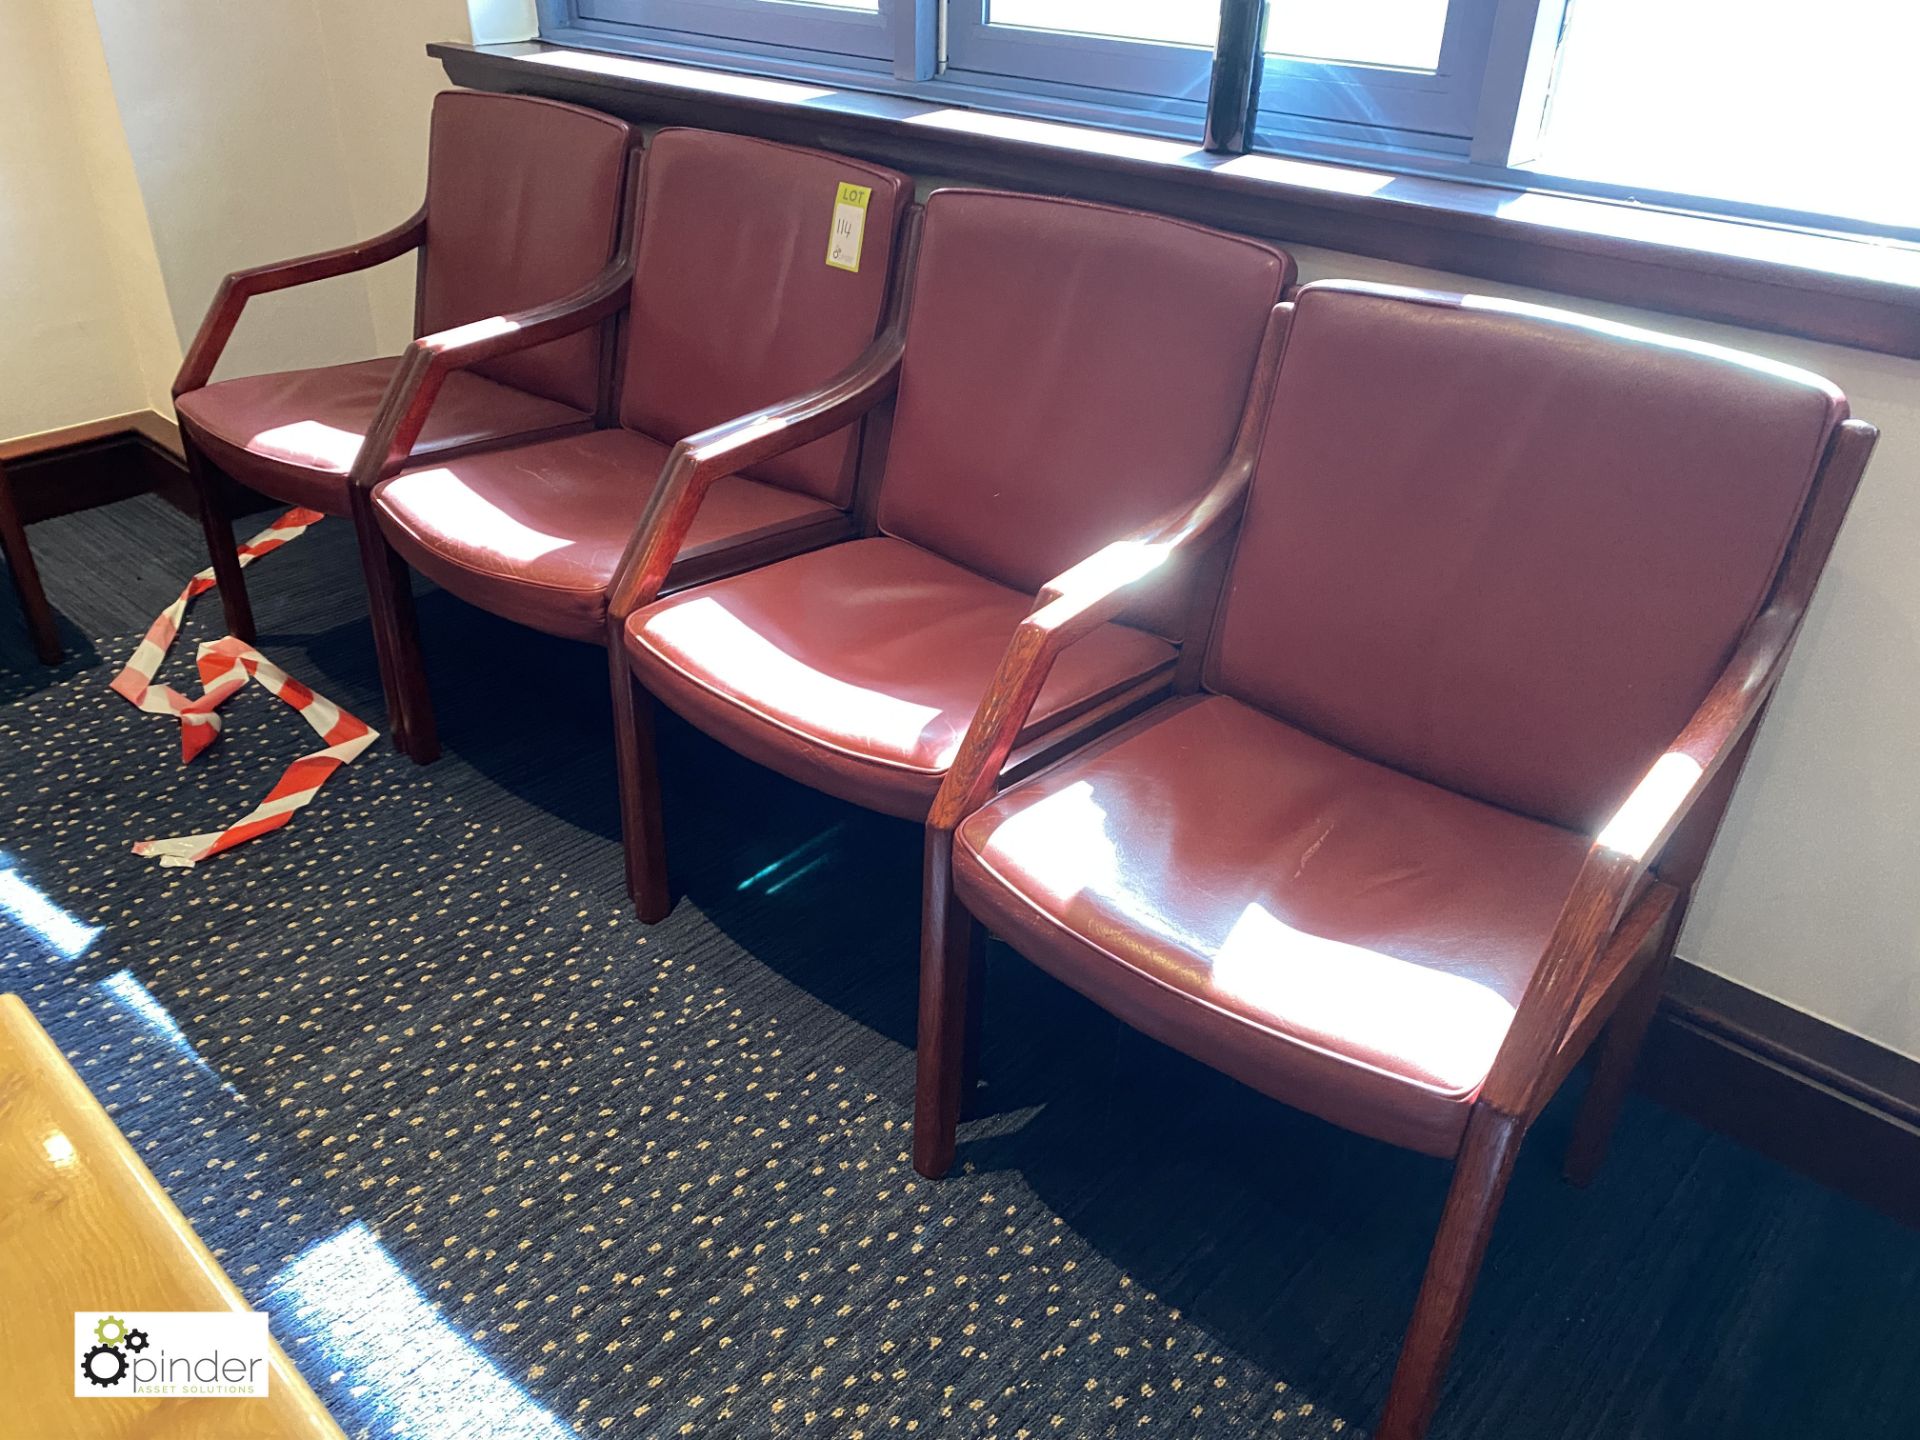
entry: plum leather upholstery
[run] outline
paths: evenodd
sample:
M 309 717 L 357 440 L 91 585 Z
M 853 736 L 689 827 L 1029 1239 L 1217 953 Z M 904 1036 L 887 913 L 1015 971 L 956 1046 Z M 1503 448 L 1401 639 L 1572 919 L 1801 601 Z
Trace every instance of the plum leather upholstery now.
M 871 345 L 882 322 L 895 240 L 912 193 L 906 176 L 828 154 L 731 135 L 670 128 L 655 135 L 643 166 L 635 276 L 625 328 L 620 428 L 410 468 L 375 489 L 374 510 L 390 543 L 414 567 L 474 605 L 548 633 L 603 644 L 607 595 L 622 552 L 637 528 L 674 440 L 818 386 L 852 363 Z M 745 475 L 724 478 L 708 494 L 666 584 L 675 588 L 853 534 L 850 505 L 859 429 L 855 426 Z M 826 265 L 835 200 L 842 182 L 870 189 L 861 268 L 851 272 Z
M 993 932 L 1127 1022 L 1266 1092 L 1362 1133 L 1433 1154 L 1450 1154 L 1587 849 L 1581 836 L 1474 801 L 1356 757 L 1228 697 L 1204 696 L 1162 707 L 1118 738 L 1006 792 L 962 823 L 954 850 L 956 887 L 964 903 Z
M 605 642 L 607 589 L 624 548 L 638 524 L 670 447 L 644 434 L 612 429 L 410 469 L 376 487 L 374 501 L 389 542 L 410 564 L 448 591 L 501 616 L 547 633 L 594 643 Z M 810 532 L 823 541 L 845 538 L 852 526 L 844 512 L 810 496 L 735 475 L 721 479 L 709 492 L 668 578 L 675 587 L 711 577 L 713 564 L 738 566 L 740 553 L 763 541 L 791 541 Z
M 1845 400 L 1817 378 L 1708 349 L 1502 302 L 1330 282 L 1301 290 L 1259 463 L 1205 663 L 1203 694 L 1150 711 L 1120 736 L 997 796 L 956 831 L 954 881 L 960 901 L 1029 957 L 1137 1026 L 1266 1092 L 1362 1133 L 1435 1154 L 1452 1154 L 1598 826 L 1692 716 L 1769 589 Z
M 448 91 L 435 97 L 427 189 L 428 234 L 420 300 L 422 332 L 432 333 L 556 300 L 588 284 L 608 264 L 618 238 L 631 127 L 611 116 L 556 101 L 475 91 Z M 600 333 L 595 327 L 534 348 L 479 363 L 476 373 L 582 410 L 591 410 L 599 399 Z
M 432 116 L 419 316 L 425 334 L 559 299 L 589 282 L 610 260 L 617 237 L 630 126 L 607 115 L 549 100 L 454 90 L 436 97 Z M 347 477 L 397 362 L 389 359 L 218 382 L 177 399 L 181 422 L 213 463 L 233 477 L 280 500 L 339 514 L 347 510 Z M 590 332 L 486 363 L 450 379 L 430 414 L 416 453 L 437 456 L 526 434 L 542 435 L 590 424 L 601 373 L 599 335 Z
M 1208 683 L 1372 758 L 1481 799 L 1594 833 L 1695 710 L 1768 591 L 1833 428 L 1847 415 L 1843 397 L 1818 378 L 1721 351 L 1521 305 L 1325 282 L 1303 288 L 1247 516 L 1220 626 L 1209 656 Z
M 1091 553 L 1193 499 L 1213 480 L 1231 446 L 1268 315 L 1294 274 L 1291 258 L 1270 246 L 1167 218 L 1064 200 L 953 189 L 931 196 L 879 518 L 880 528 L 1029 593 Z M 1139 609 L 1144 622 L 1171 636 L 1184 614 L 1183 595 L 1164 587 Z
M 335 514 L 347 513 L 347 478 L 399 361 L 389 358 L 328 367 L 237 378 L 179 396 L 176 409 L 205 454 L 224 472 L 279 500 Z M 505 436 L 580 428 L 590 422 L 590 416 L 559 403 L 469 373 L 452 373 L 429 414 L 414 454 L 439 457 L 493 443 Z
M 653 137 L 645 164 L 634 290 L 627 323 L 620 419 L 627 428 L 674 440 L 821 385 L 858 358 L 878 334 L 885 307 L 895 246 L 914 191 L 903 174 L 835 155 L 741 136 L 670 128 Z M 844 507 L 851 504 L 860 428 L 850 428 L 757 467 L 754 476 Z M 870 189 L 859 269 L 850 271 L 826 264 L 837 193 L 842 182 Z
M 649 691 L 705 731 L 752 759 L 854 803 L 907 818 L 923 819 L 1031 598 L 901 540 L 880 536 L 828 547 L 677 594 L 634 613 L 627 626 L 631 667 Z M 1022 738 L 1042 736 L 1105 701 L 1171 671 L 1177 652 L 1165 640 L 1133 628 L 1108 624 L 1072 648 L 1052 671 Z
M 928 201 L 889 459 L 879 490 L 880 536 L 813 553 L 664 599 L 629 616 L 626 640 L 634 673 L 654 696 L 750 758 L 837 795 L 885 812 L 923 820 L 1019 621 L 1042 583 L 1110 542 L 1204 493 L 1230 452 L 1268 314 L 1291 274 L 1291 260 L 1271 247 L 1146 214 L 1039 197 L 959 190 L 938 192 Z M 1060 730 L 1092 712 L 1167 685 L 1177 654 L 1160 632 L 1118 624 L 1104 626 L 1063 655 L 1033 711 L 1023 742 Z

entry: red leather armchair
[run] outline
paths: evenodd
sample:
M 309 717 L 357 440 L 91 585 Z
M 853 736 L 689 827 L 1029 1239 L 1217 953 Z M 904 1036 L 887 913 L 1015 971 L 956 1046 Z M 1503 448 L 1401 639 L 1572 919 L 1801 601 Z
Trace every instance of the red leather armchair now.
M 637 139 L 624 122 L 590 110 L 537 98 L 451 90 L 434 100 L 426 200 L 418 214 L 385 234 L 343 249 L 236 273 L 225 278 L 175 380 L 174 397 L 229 630 L 251 641 L 254 620 L 215 474 L 218 470 L 276 499 L 340 516 L 353 512 L 349 477 L 403 360 L 395 357 L 208 383 L 250 297 L 360 270 L 419 250 L 415 332 L 441 353 L 454 345 L 448 333 L 491 318 L 495 329 L 525 331 L 527 310 L 594 287 L 616 250 L 628 159 Z M 602 344 L 591 317 L 548 345 L 492 355 L 450 376 L 439 403 L 411 443 L 414 450 L 444 458 L 529 435 L 559 435 L 590 428 L 602 392 Z
M 924 941 L 915 1166 L 936 1177 L 952 1163 L 979 922 L 1130 1024 L 1286 1102 L 1385 1141 L 1456 1161 L 1455 1177 L 1378 1436 L 1411 1440 L 1425 1431 L 1521 1138 L 1581 1053 L 1599 1047 L 1567 1171 L 1583 1182 L 1603 1154 L 1686 902 L 1754 722 L 1778 676 L 1875 436 L 1823 380 L 1748 358 L 1521 305 L 1332 281 L 1300 291 L 1241 532 L 1203 664 L 1178 697 L 1033 779 L 995 795 L 1000 759 L 1021 731 L 1028 699 L 1126 593 L 1108 584 L 1068 587 L 1026 620 L 929 818 L 930 893 L 942 896 Z
M 816 399 L 693 438 L 676 450 L 632 561 L 616 581 L 608 617 L 630 888 L 643 919 L 660 919 L 669 909 L 650 723 L 649 695 L 748 757 L 842 798 L 895 815 L 924 819 L 1011 636 L 1047 579 L 1154 516 L 1205 502 L 1216 517 L 1231 509 L 1249 454 L 1248 380 L 1276 337 L 1270 313 L 1292 274 L 1291 260 L 1273 247 L 1155 216 L 1033 196 L 953 190 L 930 197 L 905 326 L 879 363 Z M 887 465 L 875 488 L 875 518 L 862 537 L 658 599 L 667 564 L 716 497 L 715 477 L 835 430 L 898 387 Z M 1070 747 L 1167 691 L 1177 667 L 1197 576 L 1187 567 L 1113 622 L 1094 628 L 1034 698 L 1017 736 L 1023 765 Z
M 408 565 L 472 604 L 545 633 L 600 644 L 606 637 L 608 592 L 677 441 L 832 380 L 875 347 L 913 186 L 904 175 L 831 154 L 726 134 L 668 128 L 648 145 L 629 225 L 628 277 L 611 303 L 624 305 L 617 397 L 605 427 L 538 443 L 408 463 L 408 435 L 434 420 L 465 369 L 461 357 L 422 357 L 399 378 L 352 484 L 367 497 L 374 524 L 361 534 L 389 667 L 397 677 L 409 753 L 422 762 L 436 754 L 433 718 L 405 572 Z M 810 445 L 739 463 L 720 477 L 661 583 L 675 588 L 848 537 L 862 431 L 845 428 Z M 866 190 L 863 238 L 855 267 L 829 264 L 829 242 L 843 185 Z M 483 343 L 507 349 L 527 344 L 526 334 L 501 333 Z

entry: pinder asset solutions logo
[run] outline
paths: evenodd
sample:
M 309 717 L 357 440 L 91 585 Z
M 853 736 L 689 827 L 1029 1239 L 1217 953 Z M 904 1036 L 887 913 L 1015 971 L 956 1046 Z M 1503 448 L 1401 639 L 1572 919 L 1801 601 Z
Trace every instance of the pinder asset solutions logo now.
M 75 1398 L 255 1398 L 268 1396 L 269 1350 L 268 1316 L 263 1312 L 75 1312 Z

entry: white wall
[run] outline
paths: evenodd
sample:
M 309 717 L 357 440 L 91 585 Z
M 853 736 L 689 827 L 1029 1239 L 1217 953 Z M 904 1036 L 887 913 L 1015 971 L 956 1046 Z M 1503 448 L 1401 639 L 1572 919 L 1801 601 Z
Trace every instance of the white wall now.
M 416 209 L 423 187 L 428 107 L 444 79 L 422 50 L 428 40 L 463 37 L 466 23 L 463 0 L 265 0 L 213 5 L 196 0 L 93 0 L 101 38 L 146 205 L 178 337 L 190 340 L 222 275 L 235 269 L 334 246 L 389 228 Z M 397 350 L 411 334 L 411 260 L 253 301 L 217 372 L 220 376 L 343 361 Z
M 145 212 L 86 0 L 10 0 L 0 7 L 0 310 L 8 330 L 0 353 L 0 438 L 12 438 L 161 405 L 179 358 Z
M 466 39 L 469 27 L 465 0 L 318 0 L 330 79 L 344 152 L 350 157 L 347 188 L 357 227 L 363 236 L 379 232 L 414 212 L 424 195 L 430 110 L 433 97 L 450 85 L 439 63 L 425 54 L 424 45 L 433 40 Z M 410 257 L 368 273 L 376 349 L 381 353 L 395 353 L 412 338 L 414 263 Z
M 1881 427 L 1881 439 L 1814 601 L 1805 629 L 1746 767 L 1678 947 L 1680 955 L 1728 978 L 1915 1058 L 1920 1058 L 1920 608 L 1920 362 L 1524 290 L 1346 255 L 1295 247 L 1304 279 L 1343 277 L 1491 293 L 1558 305 L 1755 352 L 1824 374 L 1847 392 L 1854 414 Z
M 467 35 L 465 0 L 258 0 L 226 5 L 193 0 L 8 0 L 0 6 L 0 307 L 11 330 L 0 355 L 0 438 L 11 438 L 149 408 L 168 413 L 170 381 L 221 277 L 233 269 L 314 251 L 379 232 L 413 213 L 423 193 L 430 98 L 447 84 L 424 44 Z M 370 272 L 253 301 L 218 370 L 223 376 L 394 353 L 411 337 L 414 262 L 408 257 Z
M 308 0 L 266 0 L 238 5 L 205 5 L 183 0 L 94 0 L 110 72 L 146 203 L 179 339 L 189 342 L 221 277 L 228 271 L 354 240 L 356 222 L 347 201 L 345 162 L 327 79 L 318 14 Z M 221 375 L 359 359 L 373 353 L 374 336 L 367 285 L 351 278 L 254 301 L 219 370 Z

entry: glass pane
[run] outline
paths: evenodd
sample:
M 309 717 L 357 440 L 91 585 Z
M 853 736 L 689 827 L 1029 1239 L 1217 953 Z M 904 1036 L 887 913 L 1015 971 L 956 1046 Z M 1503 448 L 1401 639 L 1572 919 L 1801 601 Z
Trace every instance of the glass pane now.
M 988 21 L 993 24 L 1120 39 L 1199 46 L 1212 50 L 1219 31 L 1219 0 L 989 0 Z
M 1825 0 L 1811 11 L 1798 0 L 1575 0 L 1567 27 L 1538 169 L 1557 174 L 1920 228 L 1920 164 L 1915 161 L 1912 138 L 1920 132 L 1920 91 L 1912 76 L 1913 57 L 1920 52 L 1920 7 L 1907 0 Z
M 1431 71 L 1438 66 L 1449 0 L 1308 0 L 1271 0 L 1265 52 L 1280 57 Z

